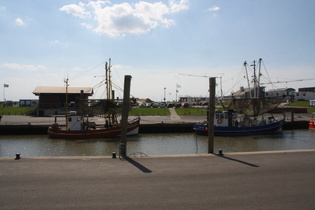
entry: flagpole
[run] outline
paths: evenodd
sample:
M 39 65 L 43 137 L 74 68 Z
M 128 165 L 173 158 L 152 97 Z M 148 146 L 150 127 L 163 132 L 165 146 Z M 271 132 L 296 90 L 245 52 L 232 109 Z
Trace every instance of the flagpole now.
M 9 85 L 4 83 L 3 86 L 3 99 L 5 103 L 6 101 L 5 92 L 5 88 L 8 88 L 9 86 Z

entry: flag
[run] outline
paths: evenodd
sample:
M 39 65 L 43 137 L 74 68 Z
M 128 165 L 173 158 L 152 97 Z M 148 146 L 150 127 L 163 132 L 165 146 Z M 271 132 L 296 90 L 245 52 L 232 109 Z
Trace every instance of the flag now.
M 176 92 L 179 92 L 177 89 Z
M 181 88 L 181 86 L 177 84 L 176 83 L 176 88 Z
M 4 84 L 4 88 L 8 88 L 9 86 L 9 84 Z

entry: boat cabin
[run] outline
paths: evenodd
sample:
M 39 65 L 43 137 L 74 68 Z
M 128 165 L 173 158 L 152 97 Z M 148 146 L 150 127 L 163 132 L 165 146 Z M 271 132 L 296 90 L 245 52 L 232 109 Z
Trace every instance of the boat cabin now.
M 238 122 L 237 123 L 237 118 L 238 114 L 234 111 L 226 111 L 224 112 L 215 112 L 215 116 L 214 123 L 215 126 L 222 126 L 227 127 L 237 126 Z
M 225 111 L 223 112 L 215 112 L 215 116 L 214 123 L 215 126 L 228 127 L 248 127 L 262 125 L 273 123 L 276 119 L 272 116 L 265 119 L 262 115 L 259 120 L 258 117 L 250 117 L 246 115 L 242 115 L 240 116 L 237 112 L 233 111 Z
M 83 130 L 84 122 L 84 116 L 82 115 L 77 115 L 77 112 L 75 111 L 70 111 L 70 114 L 68 115 L 66 120 L 68 121 L 68 130 Z

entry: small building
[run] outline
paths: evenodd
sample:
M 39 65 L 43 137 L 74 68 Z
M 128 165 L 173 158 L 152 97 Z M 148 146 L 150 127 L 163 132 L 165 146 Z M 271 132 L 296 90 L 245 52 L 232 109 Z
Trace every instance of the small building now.
M 311 106 L 315 106 L 315 99 L 311 100 L 309 100 L 309 105 Z
M 93 95 L 93 87 L 74 87 L 68 86 L 68 94 L 66 94 L 66 87 L 48 87 L 40 86 L 35 88 L 33 92 L 36 96 L 39 96 L 39 100 L 38 107 L 39 107 L 37 115 L 40 116 L 45 116 L 61 114 L 65 114 L 66 102 L 68 100 L 68 107 L 72 110 L 77 111 L 78 100 L 81 99 L 85 100 L 89 98 L 88 97 Z
M 254 88 L 249 88 L 239 87 L 241 88 L 237 91 L 232 93 L 231 95 L 227 96 L 224 97 L 224 100 L 242 99 L 246 99 L 254 97 L 256 93 L 256 97 L 264 97 L 265 95 L 265 87 L 260 87 L 259 92 L 257 87 L 256 89 L 257 91 L 254 90 Z
M 274 89 L 268 90 L 265 94 L 266 97 L 283 97 L 283 100 L 286 101 L 294 101 L 295 99 L 295 91 L 297 91 L 293 88 L 277 88 L 279 89 Z
M 297 92 L 295 96 L 295 100 L 298 101 L 307 101 L 315 98 L 315 92 Z
M 315 98 L 315 87 L 307 87 L 303 88 L 299 88 L 297 93 L 295 93 L 295 100 L 304 101 L 306 101 L 311 100 Z

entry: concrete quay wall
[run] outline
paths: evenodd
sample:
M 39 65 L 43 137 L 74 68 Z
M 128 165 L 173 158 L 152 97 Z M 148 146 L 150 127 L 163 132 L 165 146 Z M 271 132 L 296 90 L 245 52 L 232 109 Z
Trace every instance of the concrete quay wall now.
M 139 130 L 139 134 L 162 133 L 193 133 L 193 123 L 158 123 L 156 124 L 141 124 Z M 47 134 L 47 129 L 49 125 L 37 125 L 28 124 L 24 125 L 0 125 L 0 135 L 43 135 Z M 283 126 L 283 130 L 302 129 L 308 129 L 308 121 L 295 121 L 293 122 L 285 122 Z

